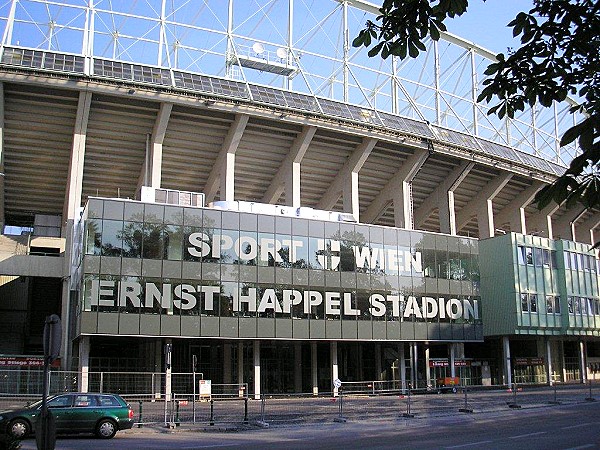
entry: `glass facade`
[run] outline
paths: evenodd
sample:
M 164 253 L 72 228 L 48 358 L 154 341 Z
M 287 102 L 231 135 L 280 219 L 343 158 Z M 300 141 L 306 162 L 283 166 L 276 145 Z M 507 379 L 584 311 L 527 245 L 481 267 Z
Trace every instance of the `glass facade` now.
M 80 307 L 80 333 L 109 333 L 135 335 L 244 338 L 466 341 L 483 340 L 479 290 L 478 242 L 472 239 L 367 225 L 199 208 L 188 208 L 120 200 L 90 199 L 84 213 L 85 243 L 81 259 L 83 278 Z

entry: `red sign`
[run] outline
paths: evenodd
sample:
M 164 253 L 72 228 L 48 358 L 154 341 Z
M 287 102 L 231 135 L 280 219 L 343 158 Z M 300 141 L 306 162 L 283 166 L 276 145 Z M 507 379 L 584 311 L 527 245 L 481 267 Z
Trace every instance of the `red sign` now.
M 429 367 L 449 367 L 449 361 L 447 360 L 430 360 L 429 363 Z M 462 360 L 456 359 L 454 363 L 455 367 L 466 367 L 471 366 L 471 361 Z
M 44 361 L 43 357 L 29 356 L 0 356 L 0 367 L 44 367 Z M 52 364 L 53 367 L 60 367 L 60 360 L 55 360 Z

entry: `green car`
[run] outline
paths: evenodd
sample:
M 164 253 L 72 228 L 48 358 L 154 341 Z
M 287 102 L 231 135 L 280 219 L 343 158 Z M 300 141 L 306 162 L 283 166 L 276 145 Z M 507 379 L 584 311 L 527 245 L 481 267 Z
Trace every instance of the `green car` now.
M 90 393 L 66 393 L 49 397 L 47 401 L 48 410 L 55 418 L 57 434 L 72 433 L 93 433 L 100 438 L 109 439 L 113 437 L 117 431 L 132 428 L 134 414 L 129 404 L 118 395 L 112 394 Z M 42 402 L 39 401 L 24 408 L 0 412 L 0 434 L 9 434 L 18 438 L 22 438 L 35 431 L 38 418 L 41 414 Z

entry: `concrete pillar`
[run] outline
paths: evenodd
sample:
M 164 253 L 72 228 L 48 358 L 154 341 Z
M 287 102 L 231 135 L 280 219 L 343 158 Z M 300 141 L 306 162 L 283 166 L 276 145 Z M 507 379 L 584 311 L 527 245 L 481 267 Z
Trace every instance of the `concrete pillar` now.
M 162 377 L 163 369 L 162 365 L 163 345 L 162 339 L 154 339 L 154 360 L 153 389 L 155 396 L 158 400 L 161 396 L 162 388 Z
M 79 359 L 79 367 L 78 388 L 79 392 L 88 392 L 89 384 L 89 364 L 90 342 L 90 336 L 81 336 L 79 340 L 79 351 L 78 355 Z
M 302 376 L 303 372 L 302 367 L 302 342 L 294 342 L 294 358 L 295 362 L 294 383 L 294 387 L 295 393 L 302 393 Z
M 358 176 L 358 172 L 351 172 L 350 176 L 346 178 L 344 185 L 343 194 L 343 206 L 344 212 L 351 213 L 358 222 L 359 218 L 359 203 Z
M 363 366 L 363 345 L 360 343 L 358 343 L 356 357 L 357 355 L 358 377 L 359 380 L 363 380 L 365 379 L 364 375 Z
M 253 344 L 254 373 L 254 399 L 261 399 L 261 378 L 260 355 L 260 341 L 255 340 Z
M 508 336 L 504 336 L 502 339 L 503 366 L 503 374 L 505 383 L 510 387 L 513 383 L 512 376 L 511 357 L 510 350 L 510 345 Z
M 164 341 L 165 367 L 165 397 L 166 401 L 170 401 L 172 394 L 172 373 L 171 362 L 172 344 L 172 340 L 169 338 L 165 338 Z
M 223 383 L 228 384 L 232 383 L 232 344 L 229 342 L 225 342 L 223 345 Z
M 562 377 L 563 382 L 567 382 L 567 374 L 565 362 L 565 358 L 564 341 L 560 341 L 560 354 L 562 370 L 563 374 L 563 379 Z
M 547 380 L 550 387 L 553 383 L 553 373 L 552 362 L 551 341 L 548 339 L 546 339 L 546 360 Z
M 242 397 L 247 394 L 242 388 L 244 384 L 244 342 L 239 340 L 237 347 L 237 379 L 239 396 Z
M 412 342 L 411 345 L 411 381 L 413 388 L 418 388 L 418 349 L 416 342 Z
M 586 355 L 586 347 L 585 343 L 583 340 L 579 341 L 579 349 L 580 371 L 580 380 L 583 384 L 587 382 L 587 378 Z
M 430 369 L 429 365 L 430 359 L 430 350 L 429 345 L 425 345 L 425 363 L 426 385 L 428 387 L 432 386 L 432 383 Z
M 406 390 L 406 368 L 405 349 L 405 345 L 402 341 L 399 345 L 400 375 L 402 393 Z
M 330 349 L 331 371 L 331 378 L 332 382 L 339 377 L 338 366 L 338 349 L 336 340 L 330 343 Z M 338 388 L 333 387 L 333 383 L 332 385 L 334 397 L 338 396 Z
M 318 395 L 318 381 L 317 348 L 317 342 L 311 340 L 311 375 L 313 395 Z
M 455 345 L 454 343 L 450 343 L 448 344 L 449 356 L 449 360 L 450 376 L 454 378 L 455 377 L 456 377 L 455 354 Z
M 376 379 L 377 381 L 381 381 L 385 378 L 383 377 L 382 362 L 382 348 L 380 343 L 376 343 L 375 346 L 375 361 Z

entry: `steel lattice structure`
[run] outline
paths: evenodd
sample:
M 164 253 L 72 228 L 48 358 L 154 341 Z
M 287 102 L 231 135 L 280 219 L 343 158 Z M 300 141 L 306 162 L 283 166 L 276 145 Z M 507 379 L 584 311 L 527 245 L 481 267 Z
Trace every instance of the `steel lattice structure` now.
M 488 106 L 475 101 L 484 77 L 483 72 L 495 54 L 477 45 L 446 33 L 439 42 L 428 41 L 426 52 L 416 59 L 369 58 L 364 49 L 351 48 L 350 42 L 367 20 L 375 17 L 378 6 L 361 0 L 316 1 L 306 0 L 235 1 L 231 0 L 176 1 L 172 0 L 140 0 L 129 2 L 105 0 L 12 0 L 0 5 L 0 22 L 4 63 L 50 67 L 46 61 L 53 60 L 51 68 L 107 77 L 140 79 L 146 82 L 206 90 L 201 84 L 210 81 L 212 92 L 295 109 L 306 109 L 322 114 L 387 126 L 396 121 L 396 116 L 412 119 L 414 131 L 426 137 L 445 138 L 454 143 L 478 137 L 476 148 L 486 150 L 485 140 L 558 164 L 551 172 L 559 173 L 578 152 L 574 146 L 560 148 L 559 138 L 578 118 L 569 113 L 569 102 L 557 103 L 552 107 L 527 109 L 513 119 L 501 120 L 487 114 Z M 533 166 L 541 164 L 520 155 Z M 195 78 L 196 73 L 210 78 Z

